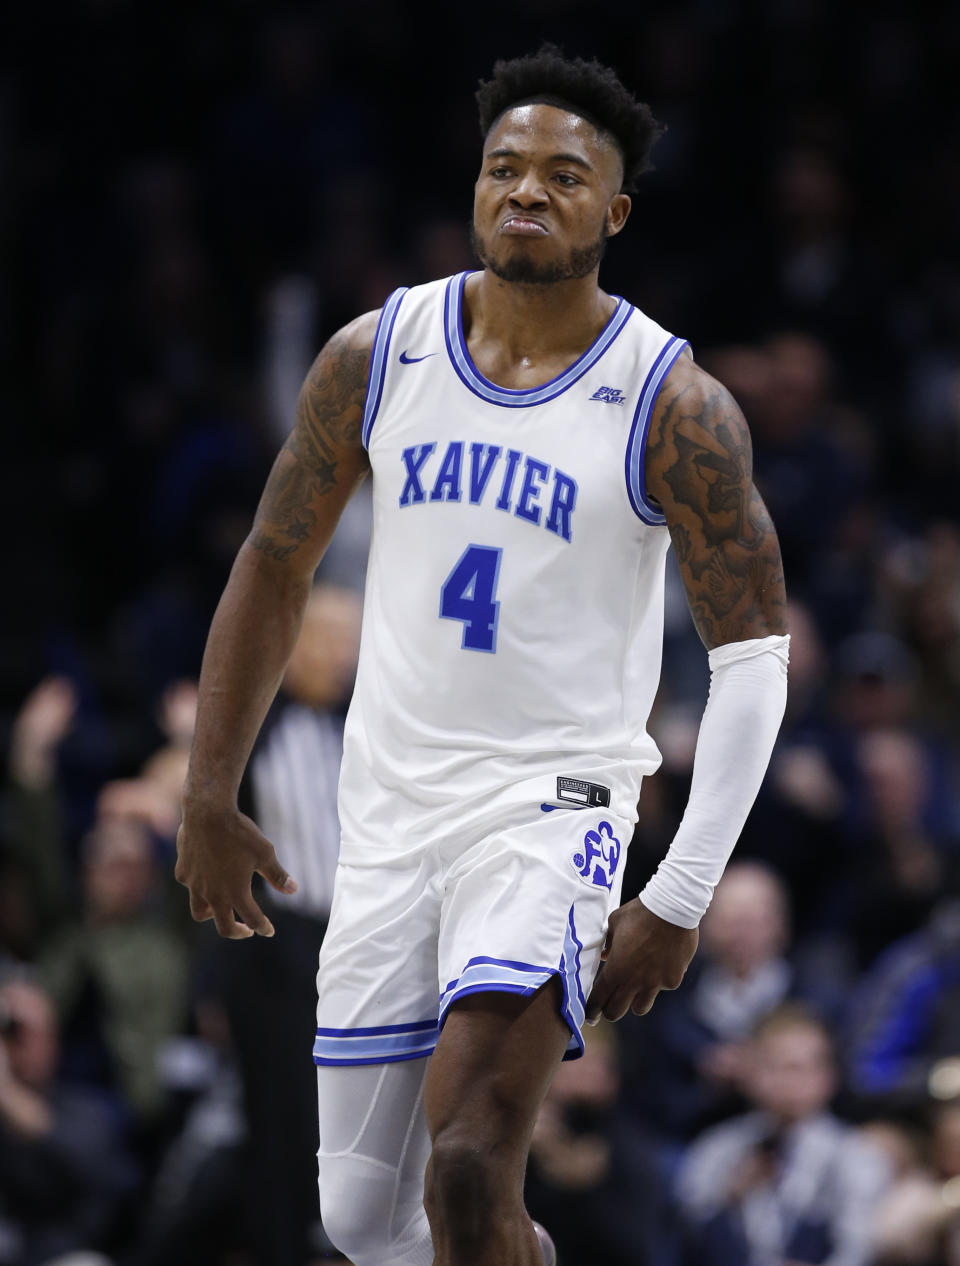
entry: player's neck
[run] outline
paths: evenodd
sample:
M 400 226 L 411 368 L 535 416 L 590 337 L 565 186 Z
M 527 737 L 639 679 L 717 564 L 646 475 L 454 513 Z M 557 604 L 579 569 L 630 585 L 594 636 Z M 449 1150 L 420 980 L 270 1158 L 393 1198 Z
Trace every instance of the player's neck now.
M 464 295 L 463 310 L 464 332 L 473 351 L 474 344 L 495 345 L 505 362 L 534 364 L 560 356 L 574 359 L 591 345 L 613 313 L 617 302 L 599 288 L 596 272 L 579 279 L 547 285 L 514 284 L 501 280 L 487 269 L 467 280 Z

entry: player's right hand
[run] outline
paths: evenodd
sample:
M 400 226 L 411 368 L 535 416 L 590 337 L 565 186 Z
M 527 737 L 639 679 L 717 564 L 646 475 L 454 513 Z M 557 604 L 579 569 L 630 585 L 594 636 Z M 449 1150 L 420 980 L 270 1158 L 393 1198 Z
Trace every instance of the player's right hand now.
M 273 925 L 254 899 L 251 886 L 253 874 L 258 872 L 278 892 L 289 894 L 296 891 L 297 883 L 280 865 L 273 847 L 251 819 L 234 808 L 214 811 L 187 810 L 178 832 L 175 878 L 189 890 L 191 915 L 197 921 L 213 920 L 219 935 L 231 939 L 242 939 L 257 934 L 270 937 L 274 934 Z

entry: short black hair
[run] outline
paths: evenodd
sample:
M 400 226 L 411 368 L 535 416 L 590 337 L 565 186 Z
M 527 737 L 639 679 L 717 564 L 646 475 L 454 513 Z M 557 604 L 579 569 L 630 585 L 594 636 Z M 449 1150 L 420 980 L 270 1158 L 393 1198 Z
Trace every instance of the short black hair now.
M 613 69 L 592 60 L 566 58 L 560 48 L 551 43 L 544 43 L 535 54 L 495 62 L 492 78 L 481 82 L 476 95 L 481 133 L 484 138 L 506 110 L 517 105 L 537 103 L 550 104 L 574 113 L 613 138 L 621 153 L 624 167 L 623 190 L 632 190 L 639 176 L 651 168 L 649 156 L 653 146 L 665 129 L 657 122 L 647 104 L 639 101 L 621 82 Z

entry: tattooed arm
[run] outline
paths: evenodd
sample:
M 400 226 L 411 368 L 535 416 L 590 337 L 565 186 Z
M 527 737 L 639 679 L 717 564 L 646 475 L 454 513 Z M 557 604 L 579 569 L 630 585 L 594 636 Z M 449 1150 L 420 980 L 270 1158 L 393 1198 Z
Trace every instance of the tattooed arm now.
M 184 818 L 178 838 L 177 879 L 190 889 L 191 912 L 197 920 L 213 918 L 221 935 L 236 938 L 274 930 L 251 895 L 251 875 L 257 870 L 280 892 L 296 886 L 277 861 L 273 849 L 251 821 L 238 812 L 236 801 L 240 781 L 258 729 L 276 692 L 296 639 L 315 572 L 345 505 L 369 468 L 360 433 L 370 354 L 378 313 L 369 313 L 341 330 L 320 353 L 301 389 L 293 431 L 275 461 L 258 508 L 252 532 L 240 550 L 212 623 L 201 670 L 197 724 L 184 795 Z
M 287 565 L 276 574 L 288 579 L 297 575 L 309 584 L 346 503 L 369 469 L 366 451 L 361 444 L 360 432 L 370 354 L 378 313 L 363 315 L 334 336 L 315 361 L 300 392 L 294 427 L 276 461 L 267 482 L 245 550 L 252 550 L 275 562 Z
M 592 1021 L 602 1014 L 616 1021 L 630 1008 L 640 1015 L 649 1010 L 660 990 L 677 988 L 698 944 L 698 926 L 751 806 L 770 757 L 786 698 L 785 592 L 778 544 L 771 520 L 753 484 L 750 439 L 743 416 L 727 391 L 684 356 L 670 370 L 657 403 L 646 447 L 646 494 L 661 504 L 676 550 L 691 612 L 711 659 L 711 697 L 701 723 L 688 807 L 667 855 L 641 895 L 611 914 L 603 953 L 604 965 L 588 1000 L 587 1017 Z
M 752 451 L 749 433 L 741 411 L 724 387 L 682 355 L 669 373 L 657 402 L 646 449 L 647 494 L 661 505 L 673 541 L 694 623 L 708 650 L 725 643 L 786 633 L 784 580 L 777 537 L 766 508 L 752 481 Z

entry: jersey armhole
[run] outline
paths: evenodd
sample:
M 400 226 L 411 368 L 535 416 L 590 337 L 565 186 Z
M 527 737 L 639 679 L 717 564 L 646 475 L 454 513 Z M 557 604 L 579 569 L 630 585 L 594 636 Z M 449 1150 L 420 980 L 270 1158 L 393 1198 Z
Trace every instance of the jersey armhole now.
M 401 287 L 390 294 L 382 309 L 372 347 L 362 422 L 361 437 L 364 448 L 369 449 L 370 438 L 382 398 L 387 366 L 387 357 L 395 323 L 401 302 L 409 287 Z
M 632 508 L 641 521 L 650 526 L 663 526 L 667 522 L 661 507 L 647 496 L 645 486 L 645 449 L 654 406 L 664 379 L 678 357 L 690 345 L 687 341 L 671 335 L 653 363 L 642 388 L 626 446 L 625 474 L 628 497 Z

